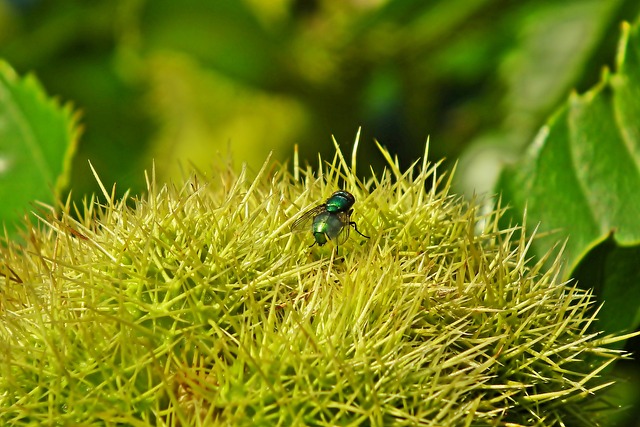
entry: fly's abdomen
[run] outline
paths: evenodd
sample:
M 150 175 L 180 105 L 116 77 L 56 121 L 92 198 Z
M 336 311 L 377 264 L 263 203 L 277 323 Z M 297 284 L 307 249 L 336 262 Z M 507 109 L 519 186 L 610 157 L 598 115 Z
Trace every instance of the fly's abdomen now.
M 327 239 L 332 240 L 336 239 L 345 225 L 340 215 L 329 212 L 324 212 L 316 216 L 313 221 L 312 230 L 316 241 L 319 246 L 324 245 L 327 241 Z
M 316 243 L 320 246 L 322 246 L 327 243 L 328 239 L 327 241 L 326 235 L 322 232 L 313 232 Z

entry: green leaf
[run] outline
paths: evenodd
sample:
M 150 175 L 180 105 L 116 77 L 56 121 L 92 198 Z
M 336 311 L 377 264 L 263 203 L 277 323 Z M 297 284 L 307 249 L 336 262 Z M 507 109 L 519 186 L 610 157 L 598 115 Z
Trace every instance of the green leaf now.
M 560 237 L 568 237 L 565 255 L 571 276 L 578 278 L 582 286 L 596 289 L 600 300 L 606 302 L 600 313 L 601 326 L 608 333 L 637 326 L 640 299 L 629 297 L 627 289 L 640 287 L 640 274 L 636 274 L 640 239 L 640 117 L 640 36 L 637 27 L 624 24 L 617 61 L 617 72 L 612 75 L 605 70 L 601 83 L 583 95 L 572 94 L 565 106 L 549 120 L 519 164 L 505 169 L 499 182 L 499 189 L 512 208 L 514 219 L 526 212 L 528 224 L 539 224 L 541 232 L 556 231 L 551 236 L 538 240 L 535 250 L 540 255 L 549 250 L 550 239 L 556 240 Z
M 61 108 L 57 101 L 48 98 L 37 80 L 32 75 L 21 79 L 6 62 L 0 60 L 0 201 L 0 221 L 4 222 L 9 233 L 13 233 L 15 220 L 19 218 L 30 208 L 30 203 L 36 200 L 52 204 L 68 181 L 70 161 L 74 153 L 78 134 L 75 118 L 69 105 Z

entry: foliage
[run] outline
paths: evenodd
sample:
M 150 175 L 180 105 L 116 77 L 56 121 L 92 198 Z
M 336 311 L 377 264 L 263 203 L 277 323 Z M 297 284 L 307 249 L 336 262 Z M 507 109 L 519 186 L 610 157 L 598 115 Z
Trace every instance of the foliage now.
M 633 329 L 640 323 L 640 284 L 637 265 L 640 236 L 640 198 L 635 196 L 640 185 L 640 132 L 637 119 L 640 113 L 640 32 L 637 26 L 623 25 L 616 74 L 604 73 L 602 82 L 584 95 L 572 95 L 570 99 L 542 130 L 528 153 L 519 163 L 504 172 L 501 185 L 505 199 L 513 206 L 516 219 L 526 209 L 529 220 L 541 223 L 541 231 L 558 231 L 549 237 L 555 239 L 568 237 L 566 254 L 570 269 L 567 273 L 580 279 L 581 287 L 596 289 L 600 299 L 606 302 L 600 314 L 601 327 L 610 332 Z M 539 242 L 535 250 L 540 254 L 548 250 L 548 242 Z
M 36 200 L 52 203 L 67 184 L 70 171 L 70 163 L 75 149 L 78 133 L 75 119 L 69 106 L 62 108 L 55 101 L 48 99 L 36 79 L 32 76 L 21 79 L 7 63 L 0 60 L 0 141 L 0 219 L 11 234 L 16 221 L 23 216 L 28 205 Z
M 86 161 L 90 159 L 106 183 L 118 182 L 119 191 L 144 191 L 144 182 L 139 171 L 150 167 L 153 158 L 161 181 L 178 176 L 179 162 L 192 161 L 205 170 L 216 152 L 225 152 L 230 144 L 238 160 L 257 168 L 272 149 L 278 159 L 286 159 L 293 144 L 300 144 L 301 157 L 313 159 L 317 152 L 330 156 L 329 134 L 345 140 L 362 124 L 364 141 L 377 137 L 407 164 L 420 155 L 422 141 L 432 134 L 432 155 L 452 162 L 467 153 L 457 176 L 479 188 L 489 173 L 478 150 L 491 141 L 500 154 L 518 152 L 572 87 L 589 87 L 597 78 L 598 67 L 613 60 L 611 52 L 621 20 L 635 21 L 640 5 L 636 0 L 583 1 L 525 0 L 517 2 L 477 0 L 371 0 L 367 1 L 295 0 L 213 2 L 198 0 L 183 3 L 164 0 L 98 2 L 29 0 L 0 2 L 0 53 L 21 73 L 35 71 L 49 92 L 72 100 L 82 107 L 86 129 L 73 170 L 73 189 L 77 196 L 97 191 Z M 381 165 L 373 150 L 361 159 L 378 169 Z
M 498 225 L 503 209 L 481 215 L 479 205 L 449 194 L 450 180 L 425 160 L 406 171 L 383 149 L 389 169 L 362 182 L 356 177 L 356 144 L 350 166 L 339 150 L 325 169 L 294 168 L 294 172 L 267 161 L 252 180 L 245 168 L 237 175 L 230 166 L 219 167 L 209 178 L 197 174 L 177 185 L 159 185 L 152 173 L 145 197 L 117 199 L 103 187 L 106 205 L 88 199 L 74 220 L 70 202 L 59 213 L 44 211 L 37 226 L 28 229 L 24 247 L 8 241 L 1 253 L 5 274 L 0 281 L 0 421 L 13 425 L 301 425 L 597 425 L 607 413 L 599 392 L 611 382 L 602 376 L 603 370 L 624 355 L 605 346 L 625 337 L 603 337 L 589 330 L 594 320 L 592 294 L 560 279 L 557 259 L 550 269 L 543 268 L 545 258 L 529 264 L 531 242 L 516 228 L 501 229 Z M 338 251 L 330 244 L 309 249 L 311 233 L 303 239 L 287 231 L 297 215 L 342 186 L 356 196 L 354 218 L 370 240 L 354 235 Z

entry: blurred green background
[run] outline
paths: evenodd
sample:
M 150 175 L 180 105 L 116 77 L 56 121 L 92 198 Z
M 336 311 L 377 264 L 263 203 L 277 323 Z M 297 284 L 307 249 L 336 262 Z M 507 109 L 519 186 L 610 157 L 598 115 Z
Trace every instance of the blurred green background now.
M 149 169 L 153 158 L 161 179 L 176 178 L 191 162 L 206 172 L 214 159 L 231 154 L 236 165 L 246 162 L 256 169 L 272 149 L 278 159 L 291 159 L 294 144 L 299 144 L 302 157 L 316 164 L 318 152 L 326 156 L 332 154 L 331 134 L 348 149 L 362 125 L 361 163 L 379 169 L 382 163 L 371 141 L 375 138 L 398 155 L 404 167 L 421 155 L 427 137 L 431 136 L 431 158 L 462 162 L 456 177 L 459 191 L 488 191 L 500 164 L 518 155 L 544 121 L 572 89 L 584 90 L 597 82 L 602 66 L 612 65 L 621 20 L 634 21 L 640 7 L 638 0 L 510 1 L 468 0 L 353 0 L 347 1 L 303 0 L 185 1 L 92 1 L 0 0 L 0 55 L 20 73 L 34 72 L 49 93 L 71 102 L 81 111 L 84 130 L 73 169 L 71 186 L 78 195 L 97 190 L 86 159 L 90 159 L 107 186 L 117 181 L 119 193 L 130 187 L 136 194 L 144 189 L 143 169 Z
M 639 0 L 343 0 L 284 0 L 94 1 L 0 0 L 0 56 L 22 75 L 33 71 L 48 93 L 70 102 L 80 111 L 83 131 L 71 171 L 71 187 L 76 198 L 99 190 L 88 164 L 90 160 L 108 189 L 117 181 L 118 195 L 130 188 L 135 195 L 145 191 L 144 172 L 155 162 L 159 182 L 175 179 L 194 166 L 205 172 L 218 160 L 231 158 L 236 167 L 245 162 L 256 171 L 271 150 L 282 162 L 292 157 L 294 144 L 299 144 L 301 157 L 316 165 L 318 151 L 325 159 L 333 154 L 332 134 L 348 153 L 358 128 L 362 126 L 359 171 L 381 170 L 382 161 L 372 140 L 376 139 L 398 156 L 404 168 L 421 156 L 429 135 L 431 161 L 446 157 L 445 168 L 457 162 L 456 189 L 467 194 L 490 191 L 502 165 L 519 157 L 544 122 L 575 91 L 582 92 L 599 82 L 603 67 L 613 67 L 622 21 L 636 22 L 640 11 Z M 617 392 L 631 396 L 626 404 L 639 399 L 640 389 L 632 379 Z M 619 421 L 639 426 L 632 411 Z M 622 380 L 640 376 L 637 371 L 619 371 Z

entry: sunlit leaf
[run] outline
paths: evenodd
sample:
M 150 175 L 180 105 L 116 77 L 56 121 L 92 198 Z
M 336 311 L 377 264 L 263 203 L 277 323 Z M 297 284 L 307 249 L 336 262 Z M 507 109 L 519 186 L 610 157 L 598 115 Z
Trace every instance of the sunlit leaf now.
M 636 255 L 640 238 L 640 97 L 640 36 L 637 28 L 624 24 L 615 74 L 604 73 L 601 83 L 583 95 L 572 94 L 568 101 L 541 131 L 521 163 L 505 170 L 500 181 L 500 190 L 513 208 L 515 218 L 526 209 L 529 223 L 541 223 L 541 231 L 558 231 L 552 237 L 565 236 L 569 238 L 566 253 L 570 274 L 579 279 L 582 286 L 597 289 L 600 300 L 606 302 L 599 316 L 603 327 L 608 331 L 627 329 L 637 325 L 639 298 L 630 298 L 628 290 L 640 287 Z M 541 239 L 538 243 L 538 253 L 545 252 L 549 240 Z
M 60 190 L 66 185 L 69 173 L 69 164 L 75 148 L 77 136 L 76 122 L 70 107 L 62 107 L 54 100 L 48 98 L 36 79 L 31 76 L 20 78 L 6 62 L 0 61 L 0 201 L 0 219 L 11 233 L 14 221 L 30 209 L 30 203 L 37 200 L 49 203 L 53 203 Z

